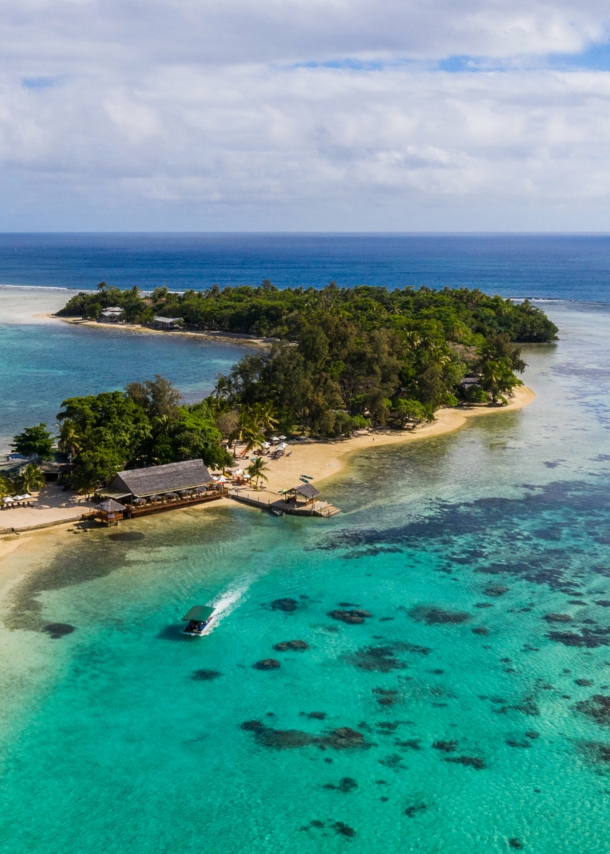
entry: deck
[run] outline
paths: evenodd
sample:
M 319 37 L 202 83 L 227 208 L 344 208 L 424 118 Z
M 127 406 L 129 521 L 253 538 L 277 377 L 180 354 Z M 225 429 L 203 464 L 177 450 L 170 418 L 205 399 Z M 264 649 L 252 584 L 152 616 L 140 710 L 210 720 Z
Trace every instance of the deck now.
M 325 501 L 316 500 L 307 504 L 303 502 L 295 506 L 294 502 L 285 501 L 282 495 L 266 490 L 255 490 L 245 487 L 233 487 L 229 489 L 228 497 L 242 503 L 265 510 L 279 510 L 286 514 L 304 516 L 314 516 L 328 518 L 336 515 L 341 512 L 340 509 Z

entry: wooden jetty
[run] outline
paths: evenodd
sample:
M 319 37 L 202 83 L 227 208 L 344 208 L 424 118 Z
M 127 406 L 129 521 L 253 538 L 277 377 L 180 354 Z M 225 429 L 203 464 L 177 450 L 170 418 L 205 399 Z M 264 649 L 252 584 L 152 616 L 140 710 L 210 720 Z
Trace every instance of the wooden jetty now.
M 239 502 L 271 512 L 303 516 L 313 516 L 329 518 L 340 513 L 340 509 L 327 502 L 318 499 L 319 493 L 311 484 L 305 484 L 280 494 L 267 490 L 255 490 L 248 487 L 234 487 L 229 489 L 228 497 Z

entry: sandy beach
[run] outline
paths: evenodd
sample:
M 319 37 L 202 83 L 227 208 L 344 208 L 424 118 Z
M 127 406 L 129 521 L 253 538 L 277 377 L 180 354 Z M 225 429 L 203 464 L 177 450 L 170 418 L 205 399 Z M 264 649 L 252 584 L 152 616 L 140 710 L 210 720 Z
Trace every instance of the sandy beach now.
M 500 407 L 478 406 L 465 409 L 443 409 L 437 412 L 435 421 L 418 427 L 414 430 L 378 430 L 342 440 L 301 443 L 290 443 L 288 453 L 278 460 L 268 460 L 266 491 L 275 493 L 299 484 L 301 475 L 308 475 L 319 488 L 321 483 L 341 472 L 348 464 L 351 457 L 363 451 L 395 444 L 403 444 L 437 436 L 460 429 L 472 418 L 519 410 L 533 401 L 536 396 L 532 390 L 524 386 L 518 389 L 507 406 Z M 49 485 L 33 506 L 0 511 L 0 560 L 21 546 L 60 526 L 65 530 L 70 528 L 93 503 L 80 496 L 65 492 L 55 485 Z M 198 505 L 190 509 L 206 510 L 212 507 L 235 505 L 228 498 L 221 501 Z
M 275 339 L 263 338 L 234 333 L 208 331 L 182 330 L 160 330 L 137 324 L 123 323 L 101 323 L 90 320 L 83 320 L 79 318 L 59 317 L 52 313 L 36 315 L 40 319 L 99 329 L 109 329 L 127 332 L 134 334 L 187 337 L 201 340 L 228 343 L 240 346 L 263 347 L 269 347 Z

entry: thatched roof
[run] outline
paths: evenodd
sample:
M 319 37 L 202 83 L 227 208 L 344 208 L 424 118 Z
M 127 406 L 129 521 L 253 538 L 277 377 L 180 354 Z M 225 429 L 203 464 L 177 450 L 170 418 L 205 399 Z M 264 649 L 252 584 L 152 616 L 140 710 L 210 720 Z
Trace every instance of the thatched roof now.
M 95 510 L 103 512 L 110 513 L 123 512 L 126 507 L 110 498 L 106 500 L 95 506 Z
M 121 490 L 136 497 L 142 497 L 196 488 L 212 481 L 209 471 L 201 459 L 139 469 L 121 471 L 114 477 L 108 489 L 117 492 Z
M 295 493 L 304 497 L 309 500 L 317 498 L 321 493 L 311 484 L 307 483 L 307 484 L 304 483 L 288 491 L 291 493 Z

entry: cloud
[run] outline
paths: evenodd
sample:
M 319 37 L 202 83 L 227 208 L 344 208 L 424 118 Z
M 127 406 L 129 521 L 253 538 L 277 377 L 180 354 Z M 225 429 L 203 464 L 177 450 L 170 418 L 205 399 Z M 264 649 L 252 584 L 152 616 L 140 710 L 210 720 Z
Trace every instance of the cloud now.
M 166 1 L 4 0 L 0 36 L 6 46 L 0 83 L 0 191 L 5 199 L 0 228 L 178 228 L 373 229 L 462 228 L 609 228 L 610 171 L 605 160 L 610 138 L 610 74 L 602 70 L 554 69 L 551 55 L 585 52 L 607 36 L 606 3 L 516 2 L 384 0 L 296 0 Z

